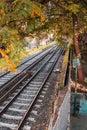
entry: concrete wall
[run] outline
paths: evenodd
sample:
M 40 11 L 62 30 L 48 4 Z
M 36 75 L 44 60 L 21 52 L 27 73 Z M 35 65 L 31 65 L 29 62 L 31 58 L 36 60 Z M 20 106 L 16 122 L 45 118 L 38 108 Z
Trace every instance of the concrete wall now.
M 70 113 L 69 114 L 70 110 L 70 94 L 69 90 L 66 94 L 66 95 L 62 104 L 58 113 L 58 116 L 55 124 L 52 130 L 66 130 L 67 128 L 68 120 L 68 116 Z

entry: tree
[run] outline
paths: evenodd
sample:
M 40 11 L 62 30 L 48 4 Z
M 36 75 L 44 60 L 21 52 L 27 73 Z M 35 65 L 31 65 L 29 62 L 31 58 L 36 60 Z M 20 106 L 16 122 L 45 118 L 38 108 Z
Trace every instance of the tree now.
M 57 1 L 52 0 L 52 2 L 48 0 L 47 0 L 48 2 L 48 8 L 49 6 L 48 14 L 51 16 L 49 17 L 55 21 L 52 26 L 54 25 L 55 27 L 56 34 L 59 40 L 63 35 L 63 39 L 65 35 L 66 37 L 68 33 L 69 38 L 71 36 L 73 39 L 73 43 L 75 44 L 76 52 L 77 57 L 81 58 L 78 42 L 78 34 L 82 32 L 86 27 L 87 29 L 87 24 L 86 26 L 87 20 L 87 6 L 86 8 L 87 2 L 84 0 L 83 1 L 77 0 L 72 0 L 68 1 L 64 0 L 55 0 Z M 79 81 L 82 81 L 83 79 L 81 66 L 79 67 L 78 68 L 78 73 Z M 56 21 L 57 19 L 57 23 Z
M 72 16 L 75 16 L 78 22 L 78 26 L 77 29 L 75 29 L 78 34 L 82 32 L 87 25 L 86 26 L 87 20 L 87 13 L 86 0 L 81 1 L 79 0 L 68 0 L 70 1 L 64 0 L 34 0 L 36 1 L 28 0 L 2 0 L 4 1 L 0 2 L 0 20 L 1 18 L 0 25 L 0 31 L 1 29 L 0 38 L 0 44 L 1 48 L 0 50 L 3 51 L 7 49 L 10 43 L 12 46 L 18 42 L 22 40 L 24 36 L 28 36 L 33 34 L 34 32 L 34 35 L 39 33 L 44 34 L 41 32 L 47 32 L 52 31 L 50 32 L 54 33 L 56 39 L 60 40 L 59 41 L 66 36 L 67 37 L 72 37 L 73 39 L 74 33 L 74 25 L 73 21 L 74 17 Z M 2 32 L 6 32 L 8 34 L 7 36 Z M 9 51 L 8 59 L 11 53 Z M 44 11 L 45 15 L 43 13 Z M 10 36 L 11 33 L 11 38 Z
M 27 35 L 28 35 L 29 29 L 28 30 L 29 26 L 32 30 L 32 27 L 30 25 L 32 21 L 34 23 L 37 16 L 38 22 L 42 21 L 40 22 L 44 21 L 45 17 L 43 14 L 41 9 L 40 8 L 40 4 L 30 0 L 22 0 L 4 1 L 4 0 L 0 2 L 0 50 L 1 58 L 0 67 L 5 67 L 2 69 L 14 70 L 15 67 L 21 57 L 20 57 L 23 52 L 25 53 L 22 42 L 21 42 L 24 36 Z

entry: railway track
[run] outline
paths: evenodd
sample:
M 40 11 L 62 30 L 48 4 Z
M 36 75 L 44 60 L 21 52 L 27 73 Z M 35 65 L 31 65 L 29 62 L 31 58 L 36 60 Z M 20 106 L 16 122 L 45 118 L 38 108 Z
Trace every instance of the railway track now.
M 0 106 L 0 129 L 3 130 L 28 130 L 30 129 L 29 122 L 31 118 L 29 116 L 31 111 L 33 111 L 32 109 L 38 99 L 38 97 L 41 93 L 54 67 L 56 63 L 63 51 L 63 49 L 57 50 L 55 49 L 49 56 L 45 58 L 44 63 L 40 65 L 39 63 L 38 67 L 39 66 L 37 70 L 37 67 L 33 68 L 32 70 L 34 73 L 32 77 L 26 81 L 22 84 L 20 84 L 20 86 L 16 88 L 16 89 L 11 95 L 11 91 L 9 94 L 9 97 L 2 102 Z M 17 84 L 14 85 L 17 86 Z
M 36 58 L 42 54 L 43 54 L 48 51 L 49 51 L 56 46 L 54 45 L 52 46 L 51 46 L 41 50 L 42 51 L 39 51 L 32 55 L 26 57 L 21 60 L 21 64 L 16 68 L 20 71 L 22 71 L 24 67 L 25 70 L 25 65 L 27 64 L 28 66 L 28 62 L 30 65 L 29 60 L 31 63 L 31 60 L 35 58 L 36 56 Z M 6 74 L 11 73 L 9 71 L 3 72 L 0 70 L 0 78 L 4 77 L 4 75 L 8 75 Z
M 7 84 L 8 83 L 9 85 L 10 79 L 13 83 L 15 79 L 16 80 L 19 76 L 20 75 L 24 76 L 23 75 L 22 71 L 23 72 L 27 72 L 27 71 L 30 65 L 31 66 L 32 66 L 38 62 L 48 54 L 49 54 L 50 51 L 54 48 L 56 47 L 54 46 L 52 47 L 51 45 L 51 47 L 45 50 L 46 51 L 41 51 L 35 55 L 35 53 L 33 56 L 26 58 L 28 59 L 24 58 L 27 60 L 23 60 L 22 64 L 17 68 L 19 72 L 20 73 L 16 74 L 11 72 L 2 73 L 4 74 L 0 75 L 0 90 L 3 85 L 4 87 L 6 83 Z M 13 82 L 12 80 L 13 78 Z
M 17 68 L 22 65 L 29 61 L 30 60 L 41 54 L 43 52 L 48 49 L 51 49 L 53 47 L 51 46 L 49 47 L 48 47 L 44 49 L 43 49 L 40 51 L 39 51 L 32 55 L 26 57 L 21 60 L 21 63 Z M 8 71 L 2 72 L 0 68 L 0 78 L 7 74 L 7 73 L 11 73 Z
M 14 92 L 15 89 L 19 87 L 19 85 L 23 84 L 28 81 L 26 80 L 30 78 L 30 76 L 34 75 L 35 71 L 39 69 L 39 68 L 45 61 L 48 57 L 49 57 L 50 53 L 48 53 L 44 56 L 46 57 L 42 57 L 30 66 L 27 68 L 27 73 L 25 74 L 26 73 L 19 74 L 21 75 L 16 76 L 16 79 L 13 79 L 8 83 L 1 87 L 0 92 L 0 103 L 6 99 L 9 95 L 10 93 Z M 52 53 L 52 50 L 51 51 Z

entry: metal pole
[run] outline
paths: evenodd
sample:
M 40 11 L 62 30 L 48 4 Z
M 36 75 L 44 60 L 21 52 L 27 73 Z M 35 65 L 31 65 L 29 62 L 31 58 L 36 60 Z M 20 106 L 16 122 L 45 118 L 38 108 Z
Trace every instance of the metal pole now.
M 75 73 L 75 89 L 74 102 L 74 114 L 73 112 L 74 116 L 76 113 L 76 101 L 77 95 L 76 97 L 77 89 L 77 66 L 76 64 Z
M 76 65 L 75 72 L 75 93 L 77 93 L 77 67 Z

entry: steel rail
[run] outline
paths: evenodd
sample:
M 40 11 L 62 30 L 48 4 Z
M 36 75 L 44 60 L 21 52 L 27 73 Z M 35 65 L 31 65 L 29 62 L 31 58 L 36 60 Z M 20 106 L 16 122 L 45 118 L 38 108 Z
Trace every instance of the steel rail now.
M 46 60 L 45 63 L 40 67 L 38 71 L 36 71 L 36 72 L 29 80 L 21 89 L 15 96 L 16 97 L 13 97 L 11 101 L 10 100 L 9 104 L 6 105 L 4 109 L 0 112 L 0 116 L 9 108 L 7 107 L 11 107 L 10 106 L 16 99 L 19 95 L 27 86 L 27 84 L 28 86 L 30 82 L 34 79 L 37 74 L 38 76 L 38 74 L 41 70 L 42 69 L 43 69 L 45 65 L 47 65 L 48 62 L 52 64 L 49 72 L 46 76 L 39 89 L 37 92 L 37 93 L 33 99 L 30 105 L 28 104 L 29 105 L 28 108 L 28 109 L 24 114 L 22 119 L 18 125 L 18 128 L 17 126 L 16 130 L 20 130 L 21 128 L 24 124 L 25 120 L 27 117 L 33 106 L 35 102 L 38 97 L 38 96 L 43 88 L 51 73 L 55 65 L 59 58 L 62 53 L 63 50 L 62 49 L 57 52 L 54 52 L 53 55 L 50 56 L 48 60 L 47 58 L 47 62 Z M 54 54 L 55 56 L 55 53 L 58 54 L 58 58 L 57 56 L 54 62 L 50 62 L 51 59 Z
M 44 49 L 40 52 L 35 55 L 34 53 L 34 56 L 31 57 L 19 65 L 18 64 L 17 68 L 22 65 L 26 63 L 30 60 L 34 58 L 43 52 L 45 52 L 43 51 L 49 49 L 49 47 L 47 47 L 48 48 Z M 11 72 L 9 71 L 6 72 L 1 75 L 0 74 L 0 78 L 9 73 Z M 52 47 L 53 46 L 50 47 L 51 49 Z
M 19 87 L 17 86 L 29 75 L 27 74 L 25 75 L 23 76 L 25 77 L 23 77 L 16 83 L 15 84 L 8 92 L 6 92 L 7 93 L 3 95 L 0 99 L 0 103 L 4 101 L 12 92 L 14 92 L 15 89 Z M 31 65 L 28 69 L 30 69 L 36 65 L 36 64 L 42 60 L 43 60 L 44 57 L 46 57 L 46 55 L 40 58 L 40 59 Z M 4 92 L 4 90 L 8 88 L 9 86 L 6 87 L 5 85 L 0 91 L 0 93 Z M 18 77 L 19 76 L 15 77 L 18 78 Z M 11 82 L 12 82 L 12 81 L 11 80 Z
M 60 56 L 62 51 L 61 51 L 57 58 L 55 60 L 52 66 L 51 67 L 50 71 L 49 72 L 45 78 L 43 82 L 36 95 L 29 106 L 28 105 L 28 109 L 24 115 L 24 116 L 21 121 L 20 124 L 19 124 L 17 129 L 15 130 L 20 130 L 21 128 L 24 124 L 25 120 L 27 117 L 33 106 L 35 102 L 38 97 L 38 96 L 46 83 L 46 82 L 48 79 L 56 63 Z
M 16 99 L 19 95 L 26 87 L 32 80 L 33 78 L 34 80 L 34 78 L 40 71 L 45 65 L 46 63 L 47 65 L 47 63 L 52 57 L 56 52 L 54 52 L 53 55 L 50 56 L 48 60 L 47 58 L 47 62 L 46 60 L 45 62 L 35 73 L 25 84 L 20 90 L 12 99 L 5 107 L 5 108 L 0 111 L 0 117 L 2 115 L 13 102 L 15 99 L 16 101 Z
M 49 52 L 48 52 L 45 54 L 37 60 L 32 63 L 32 64 L 27 67 L 22 71 L 18 74 L 12 78 L 0 87 L 0 94 L 2 92 L 7 88 L 8 88 L 9 85 L 15 81 L 17 79 L 24 73 L 22 72 L 26 72 L 25 71 L 29 73 L 29 69 L 31 69 L 33 67 L 42 60 L 45 56 L 49 54 Z M 49 50 L 52 51 L 52 50 L 53 49 Z M 7 87 L 6 87 L 6 86 L 7 86 Z

